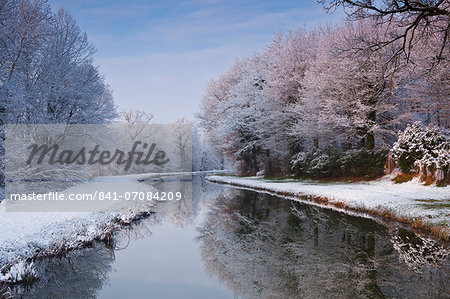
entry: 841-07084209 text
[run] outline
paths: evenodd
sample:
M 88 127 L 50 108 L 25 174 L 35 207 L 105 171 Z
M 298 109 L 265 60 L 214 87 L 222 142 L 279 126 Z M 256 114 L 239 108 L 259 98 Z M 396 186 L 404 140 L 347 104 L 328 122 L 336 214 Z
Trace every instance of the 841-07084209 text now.
M 154 200 L 155 201 L 170 201 L 174 200 L 178 201 L 181 200 L 182 196 L 181 192 L 143 192 L 134 191 L 130 192 L 124 192 L 122 196 L 116 192 L 99 192 L 99 196 L 98 200 L 138 200 L 142 201 L 146 200 L 150 201 Z
M 13 201 L 97 201 L 116 201 L 120 200 L 133 201 L 179 201 L 183 197 L 181 192 L 146 192 L 138 191 L 116 192 L 112 192 L 94 191 L 96 192 L 84 193 L 70 193 L 52 192 L 41 194 L 43 193 L 18 193 L 10 194 L 10 200 Z

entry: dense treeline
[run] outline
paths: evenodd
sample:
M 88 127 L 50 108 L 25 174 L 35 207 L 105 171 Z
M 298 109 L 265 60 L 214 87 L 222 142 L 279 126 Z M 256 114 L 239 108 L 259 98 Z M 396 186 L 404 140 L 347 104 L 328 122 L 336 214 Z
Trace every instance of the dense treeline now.
M 200 117 L 211 144 L 222 151 L 234 162 L 241 175 L 253 175 L 259 172 L 268 176 L 289 174 L 304 175 L 315 177 L 377 175 L 382 174 L 387 152 L 396 140 L 398 131 L 404 129 L 407 124 L 418 120 L 426 124 L 435 124 L 445 131 L 449 128 L 450 73 L 448 36 L 449 26 L 449 15 L 429 16 L 422 28 L 420 22 L 415 32 L 418 36 L 400 38 L 404 32 L 406 19 L 388 16 L 389 20 L 367 16 L 335 26 L 308 31 L 302 29 L 276 36 L 272 42 L 254 56 L 236 62 L 227 72 L 208 84 L 204 95 Z M 433 25 L 429 30 L 430 21 Z

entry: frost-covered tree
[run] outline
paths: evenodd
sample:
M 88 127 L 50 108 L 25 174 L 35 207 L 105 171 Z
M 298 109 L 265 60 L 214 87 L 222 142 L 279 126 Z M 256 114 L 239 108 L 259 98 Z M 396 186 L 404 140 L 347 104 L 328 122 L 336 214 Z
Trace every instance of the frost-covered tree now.
M 416 45 L 433 39 L 438 40 L 438 46 L 430 49 L 429 50 L 435 58 L 426 68 L 432 67 L 444 60 L 443 55 L 449 51 L 450 25 L 450 2 L 445 0 L 417 0 L 413 1 L 407 0 L 382 0 L 378 1 L 366 0 L 317 0 L 328 10 L 333 10 L 337 7 L 343 7 L 350 21 L 367 19 L 374 20 L 374 26 L 381 27 L 388 27 L 397 29 L 385 33 L 381 39 L 373 39 L 371 35 L 362 36 L 360 41 L 364 42 L 364 47 L 355 47 L 355 49 L 377 51 L 386 47 L 394 46 L 393 56 L 384 62 L 394 62 L 398 59 L 407 58 L 405 59 L 410 60 L 416 49 Z
M 186 171 L 192 171 L 192 151 L 193 143 L 192 145 L 193 133 L 193 123 L 185 118 L 183 117 L 175 120 L 173 125 L 172 134 L 172 138 L 174 139 L 175 151 L 178 155 L 181 163 L 183 165 L 182 169 Z
M 321 35 L 319 31 L 315 31 L 309 32 L 303 29 L 300 29 L 286 34 L 281 33 L 277 35 L 271 43 L 265 48 L 264 53 L 269 59 L 272 64 L 267 77 L 268 83 L 271 87 L 271 93 L 276 99 L 290 103 L 294 103 L 299 102 L 304 88 L 304 77 L 312 62 L 316 57 L 318 42 Z
M 221 108 L 222 103 L 230 100 L 231 96 L 231 90 L 241 79 L 241 75 L 246 63 L 237 60 L 234 65 L 225 73 L 215 80 L 210 81 L 207 85 L 205 91 L 202 101 L 201 111 L 199 115 L 201 125 L 205 130 L 211 143 L 218 148 L 226 149 L 226 145 L 224 141 L 223 130 L 221 130 L 221 124 L 226 115 Z
M 43 48 L 44 44 L 51 34 L 50 25 L 52 17 L 49 5 L 44 1 L 2 1 L 0 8 L 1 21 L 0 24 L 0 110 L 2 123 L 9 121 L 13 115 L 17 117 L 21 117 L 20 110 L 26 108 L 26 87 L 31 83 L 27 80 L 33 72 L 31 68 L 35 66 L 39 55 L 38 50 Z
M 48 2 L 43 0 L 28 0 L 12 1 L 8 0 L 0 7 L 2 16 L 0 42 L 0 104 L 3 123 L 98 123 L 109 122 L 117 116 L 111 92 L 97 69 L 93 64 L 92 57 L 94 49 L 87 39 L 86 34 L 82 33 L 72 16 L 66 10 L 60 9 L 56 14 L 52 14 Z
M 431 69 L 426 68 L 431 64 L 436 63 L 435 51 L 439 48 L 441 40 L 437 37 L 430 38 L 417 44 L 411 59 L 415 60 L 415 64 L 410 64 L 403 70 L 406 74 L 408 78 L 406 85 L 407 95 L 413 105 L 413 110 L 425 124 L 433 124 L 445 129 L 450 129 L 450 107 L 449 103 L 450 95 L 450 51 L 448 50 L 442 53 L 440 62 Z
M 146 130 L 151 123 L 153 119 L 153 115 L 147 112 L 138 110 L 133 110 L 124 110 L 121 115 L 121 119 L 126 125 L 129 138 L 133 141 L 138 138 L 142 138 L 141 139 L 150 137 L 152 133 Z
M 223 170 L 228 169 L 226 163 L 224 154 L 220 149 L 216 147 L 211 144 L 209 139 L 205 137 L 204 131 L 196 123 L 193 128 L 192 137 L 192 167 L 193 171 Z
M 316 58 L 319 41 L 322 34 L 319 30 L 309 32 L 302 29 L 285 34 L 279 34 L 275 38 L 264 50 L 264 54 L 270 62 L 270 67 L 268 73 L 268 84 L 270 87 L 268 95 L 272 100 L 277 109 L 277 111 L 272 118 L 269 123 L 272 129 L 277 130 L 276 134 L 272 133 L 275 138 L 274 143 L 283 144 L 283 151 L 289 150 L 289 157 L 297 153 L 302 150 L 306 137 L 313 129 L 306 120 L 310 115 L 305 113 L 305 103 L 303 99 L 305 95 L 305 91 L 307 87 L 305 80 L 305 75 Z M 298 125 L 301 121 L 302 125 Z
M 236 167 L 241 174 L 281 175 L 290 172 L 300 175 L 322 176 L 365 175 L 376 176 L 382 174 L 386 151 L 395 140 L 397 131 L 403 129 L 408 122 L 419 120 L 448 129 L 449 67 L 449 56 L 448 51 L 435 55 L 442 43 L 442 33 L 414 37 L 414 50 L 405 57 L 397 52 L 402 46 L 402 40 L 397 38 L 386 44 L 385 39 L 402 33 L 402 21 L 394 18 L 389 22 L 380 22 L 375 18 L 361 18 L 353 22 L 346 22 L 338 26 L 323 28 L 309 32 L 302 30 L 279 35 L 260 52 L 234 65 L 229 71 L 207 86 L 202 105 L 201 124 L 210 143 L 236 162 Z M 368 41 L 382 45 L 375 48 L 368 46 Z
M 238 168 L 241 168 L 242 173 L 251 173 L 260 168 L 258 158 L 263 152 L 262 142 L 260 130 L 268 111 L 264 103 L 266 99 L 265 93 L 267 86 L 265 67 L 265 61 L 259 56 L 248 60 L 246 66 L 242 71 L 241 76 L 241 80 L 229 91 L 229 100 L 220 102 L 219 111 L 223 111 L 225 117 L 221 125 L 223 137 L 227 138 L 226 151 L 231 151 L 239 164 Z
M 286 125 L 286 111 L 284 103 L 271 96 L 271 87 L 268 83 L 267 76 L 272 62 L 262 53 L 250 58 L 243 69 L 241 75 L 241 80 L 229 91 L 229 100 L 220 102 L 219 111 L 225 116 L 221 124 L 221 132 L 226 142 L 226 152 L 231 152 L 238 164 L 237 167 L 242 173 L 253 174 L 260 170 L 268 174 L 282 172 L 282 164 L 289 151 L 287 141 L 283 129 Z
M 109 123 L 117 117 L 116 108 L 114 104 L 112 94 L 102 75 L 93 63 L 94 48 L 71 15 L 62 8 L 56 13 L 52 13 L 49 3 L 45 0 L 0 0 L 0 135 L 1 139 L 0 156 L 3 157 L 4 124 L 15 124 L 19 123 L 34 124 L 54 124 Z M 2 169 L 3 159 L 0 158 Z
M 248 172 L 246 168 L 251 172 L 258 168 L 256 159 L 258 148 L 256 132 L 253 132 L 255 122 L 259 119 L 255 113 L 256 92 L 261 91 L 261 86 L 257 84 L 263 84 L 263 78 L 259 78 L 253 65 L 250 60 L 238 62 L 225 74 L 215 81 L 211 82 L 208 86 L 203 100 L 202 111 L 200 116 L 202 125 L 205 129 L 213 144 L 219 148 L 235 161 L 242 164 L 242 173 Z
M 383 64 L 383 56 L 389 56 L 395 49 L 386 47 L 383 52 L 379 51 L 365 56 L 357 56 L 341 49 L 346 48 L 345 41 L 359 35 L 383 35 L 371 22 L 366 21 L 355 24 L 348 23 L 338 28 L 329 30 L 321 41 L 317 58 L 308 72 L 305 79 L 307 87 L 305 99 L 305 112 L 312 120 L 307 120 L 317 124 L 315 127 L 320 139 L 326 143 L 336 142 L 346 148 L 358 145 L 374 151 L 377 142 L 380 145 L 387 144 L 394 134 L 394 125 L 400 123 L 407 112 L 400 110 L 397 95 L 399 80 L 397 69 Z
M 295 150 L 298 144 L 293 137 L 299 135 L 290 129 L 297 116 L 295 112 L 295 106 L 299 101 L 301 92 L 304 88 L 302 81 L 305 73 L 315 52 L 313 49 L 317 40 L 317 32 L 308 33 L 303 30 L 299 30 L 285 35 L 280 34 L 263 51 L 244 61 L 238 63 L 224 75 L 208 85 L 203 102 L 201 115 L 202 125 L 215 144 L 237 162 L 237 167 L 241 173 L 254 174 L 259 170 L 267 175 L 285 172 L 291 152 Z

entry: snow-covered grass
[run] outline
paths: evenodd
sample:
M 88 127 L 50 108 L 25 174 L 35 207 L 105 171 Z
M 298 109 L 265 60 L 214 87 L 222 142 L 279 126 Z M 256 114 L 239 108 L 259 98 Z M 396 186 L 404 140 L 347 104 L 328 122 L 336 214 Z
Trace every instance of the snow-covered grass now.
M 406 183 L 396 184 L 392 182 L 393 176 L 389 175 L 373 181 L 353 183 L 340 182 L 324 183 L 306 180 L 270 180 L 257 177 L 213 176 L 208 176 L 207 180 L 214 182 L 227 184 L 290 196 L 303 198 L 307 197 L 311 199 L 333 205 L 340 208 L 367 212 L 391 218 L 433 231 L 439 224 L 439 231 L 434 233 L 448 240 L 450 212 L 450 187 L 423 186 L 416 178 Z
M 100 212 L 8 212 L 7 204 L 4 200 L 0 205 L 0 281 L 12 283 L 21 281 L 33 274 L 32 265 L 26 262 L 38 257 L 54 255 L 85 246 L 96 240 L 107 240 L 116 229 L 152 212 L 153 204 L 146 202 L 110 202 L 114 207 L 109 207 L 107 202 L 103 203 L 105 210 Z M 112 177 L 110 181 L 104 178 L 98 182 L 88 182 L 69 188 L 63 192 L 76 193 L 92 192 L 92 190 L 127 191 L 154 191 L 154 188 L 146 184 L 140 183 L 133 179 L 122 182 L 117 182 Z
M 30 282 L 37 278 L 37 275 L 34 268 L 34 262 L 27 263 L 26 261 L 22 260 L 17 263 L 11 266 L 5 275 L 4 275 L 0 273 L 0 281 L 5 282 L 17 283 L 20 282 Z

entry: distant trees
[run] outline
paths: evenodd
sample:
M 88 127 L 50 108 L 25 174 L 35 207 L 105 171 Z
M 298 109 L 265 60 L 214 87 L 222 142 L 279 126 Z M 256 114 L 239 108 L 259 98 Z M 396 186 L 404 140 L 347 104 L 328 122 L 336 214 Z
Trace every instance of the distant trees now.
M 287 34 L 280 34 L 260 52 L 249 58 L 238 62 L 226 73 L 208 85 L 204 95 L 200 119 L 207 136 L 216 149 L 224 151 L 235 163 L 240 174 L 252 175 L 263 172 L 267 176 L 291 174 L 315 176 L 379 175 L 383 173 L 383 163 L 387 150 L 396 140 L 397 131 L 416 119 L 448 129 L 449 69 L 449 55 L 447 50 L 441 53 L 442 41 L 442 32 L 420 37 L 414 36 L 414 47 L 404 55 L 399 54 L 404 45 L 400 38 L 386 43 L 385 38 L 398 35 L 404 26 L 396 16 L 388 22 L 380 22 L 377 18 L 358 11 L 360 18 L 353 22 L 346 22 L 338 26 L 318 29 L 309 32 L 301 29 Z M 333 5 L 342 5 L 341 1 L 333 1 Z M 374 48 L 370 46 L 377 43 L 383 46 Z

